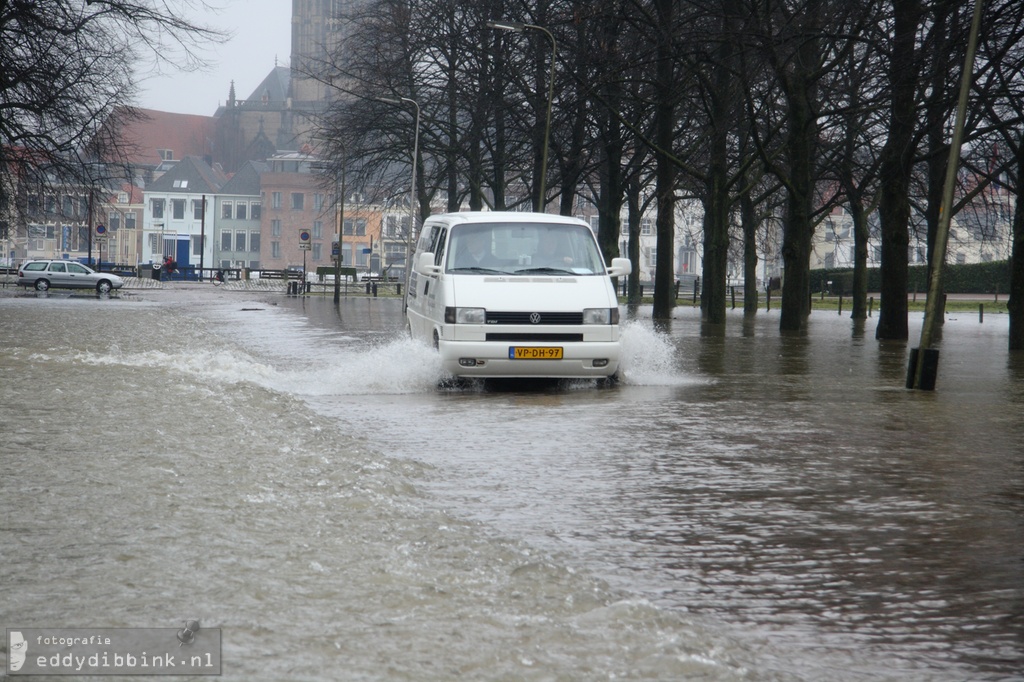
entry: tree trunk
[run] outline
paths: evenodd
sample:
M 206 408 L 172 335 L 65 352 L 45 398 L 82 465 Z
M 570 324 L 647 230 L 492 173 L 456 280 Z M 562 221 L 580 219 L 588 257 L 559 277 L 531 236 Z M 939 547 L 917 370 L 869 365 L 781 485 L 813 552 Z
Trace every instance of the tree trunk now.
M 740 198 L 741 221 L 743 233 L 744 287 L 744 316 L 751 316 L 757 313 L 759 290 L 757 284 L 757 264 L 758 260 L 756 244 L 756 236 L 758 224 L 755 205 L 749 191 L 745 191 Z
M 1016 197 L 1013 224 L 1010 284 L 1010 293 L 1008 302 L 1009 322 L 1009 351 L 1024 351 L 1024 198 L 1024 151 L 1024 130 L 1017 140 L 1016 151 L 1017 178 Z
M 853 293 L 852 310 L 851 318 L 855 320 L 864 320 L 867 316 L 867 295 L 868 291 L 867 274 L 867 268 L 869 241 L 869 231 L 868 214 L 864 208 L 862 198 L 857 195 L 850 198 L 850 205 L 853 222 L 854 248 Z
M 657 218 L 656 222 L 657 248 L 654 299 L 652 317 L 656 320 L 669 320 L 675 304 L 674 268 L 674 219 L 676 172 L 675 161 L 666 155 L 672 149 L 675 124 L 673 42 L 676 4 L 674 0 L 655 0 L 658 22 L 656 80 L 657 99 L 655 106 L 655 142 L 659 150 L 656 155 L 655 188 L 657 203 Z
M 812 102 L 811 85 L 805 72 L 797 72 L 792 78 L 787 89 L 787 118 L 791 127 L 786 142 L 789 165 L 789 185 L 786 222 L 784 227 L 782 251 L 784 266 L 780 327 L 781 331 L 796 331 L 804 328 L 810 312 L 810 258 L 813 230 L 812 216 L 814 189 L 814 152 L 817 130 Z
M 704 222 L 704 238 L 703 289 L 701 299 L 702 320 L 712 324 L 724 324 L 726 320 L 726 301 L 730 216 L 730 195 L 728 179 L 728 138 L 732 120 L 729 113 L 733 104 L 732 89 L 734 67 L 732 63 L 733 43 L 729 40 L 722 40 L 718 49 L 712 77 L 715 89 L 711 92 L 710 149 Z M 723 35 L 728 35 L 733 14 L 731 3 L 726 3 L 721 18 Z
M 627 194 L 628 257 L 633 265 L 633 269 L 628 277 L 628 294 L 627 303 L 634 305 L 640 304 L 642 299 L 640 289 L 640 226 L 642 215 L 640 207 L 640 183 L 634 180 L 629 183 Z
M 878 339 L 906 340 L 908 336 L 907 312 L 909 221 L 910 212 L 909 187 L 915 153 L 913 142 L 916 122 L 915 93 L 918 71 L 915 41 L 920 11 L 920 0 L 894 0 L 894 35 L 889 68 L 890 87 L 892 91 L 888 139 L 883 149 L 879 175 L 881 184 L 879 215 L 881 230 L 881 295 L 879 321 L 875 334 Z

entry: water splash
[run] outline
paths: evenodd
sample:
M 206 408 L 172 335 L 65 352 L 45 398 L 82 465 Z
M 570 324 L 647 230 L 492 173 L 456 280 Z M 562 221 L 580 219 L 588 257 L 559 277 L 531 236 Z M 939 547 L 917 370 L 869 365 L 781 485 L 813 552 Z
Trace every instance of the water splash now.
M 676 360 L 677 350 L 670 337 L 659 333 L 644 321 L 632 321 L 622 325 L 620 329 L 621 349 L 621 365 L 620 374 L 623 383 L 631 385 L 666 386 L 684 385 L 696 381 L 682 373 Z

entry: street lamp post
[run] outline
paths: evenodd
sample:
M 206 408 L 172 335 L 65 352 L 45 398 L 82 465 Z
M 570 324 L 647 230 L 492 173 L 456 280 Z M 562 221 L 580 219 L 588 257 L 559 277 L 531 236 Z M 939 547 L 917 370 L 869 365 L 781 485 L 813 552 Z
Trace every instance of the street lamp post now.
M 521 33 L 528 29 L 539 31 L 545 34 L 551 43 L 552 49 L 549 79 L 548 96 L 544 137 L 542 148 L 541 170 L 535 208 L 539 212 L 544 212 L 546 204 L 545 198 L 546 194 L 546 179 L 548 154 L 554 86 L 555 64 L 557 53 L 557 43 L 555 38 L 549 30 L 541 26 L 512 21 L 498 20 L 487 20 L 486 25 L 491 28 Z
M 386 98 L 375 98 L 379 101 L 399 106 L 404 102 L 412 104 L 415 109 L 414 145 L 412 155 L 412 165 L 410 199 L 410 226 L 406 236 L 405 288 L 403 294 L 403 309 L 407 307 L 409 286 L 411 278 L 412 264 L 412 235 L 415 231 L 417 222 L 416 195 L 416 180 L 418 160 L 418 144 L 420 125 L 420 108 L 417 102 L 411 98 L 399 97 L 398 100 Z
M 336 212 L 337 220 L 336 231 L 338 238 L 338 254 L 335 263 L 335 273 L 333 301 L 336 306 L 340 303 L 340 287 L 343 250 L 344 201 L 346 190 L 345 165 L 345 157 L 343 153 L 340 171 L 340 190 L 338 186 L 338 177 L 337 172 L 335 178 L 335 186 L 337 194 L 336 199 Z

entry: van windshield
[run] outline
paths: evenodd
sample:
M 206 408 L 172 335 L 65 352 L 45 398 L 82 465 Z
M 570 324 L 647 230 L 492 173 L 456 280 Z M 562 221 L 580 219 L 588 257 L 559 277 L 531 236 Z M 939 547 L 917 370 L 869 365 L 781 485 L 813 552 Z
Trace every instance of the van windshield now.
M 585 226 L 559 224 L 525 223 L 490 223 L 460 225 L 452 228 L 445 268 L 447 272 L 462 273 L 521 275 L 604 275 L 606 270 L 592 232 Z

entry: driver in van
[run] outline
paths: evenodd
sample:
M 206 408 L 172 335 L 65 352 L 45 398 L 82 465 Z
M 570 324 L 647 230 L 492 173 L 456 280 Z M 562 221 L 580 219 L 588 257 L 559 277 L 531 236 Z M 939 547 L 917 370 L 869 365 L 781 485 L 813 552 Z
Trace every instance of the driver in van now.
M 455 268 L 492 268 L 498 263 L 490 252 L 487 235 L 483 232 L 474 230 L 462 237 L 461 244 L 455 264 Z

